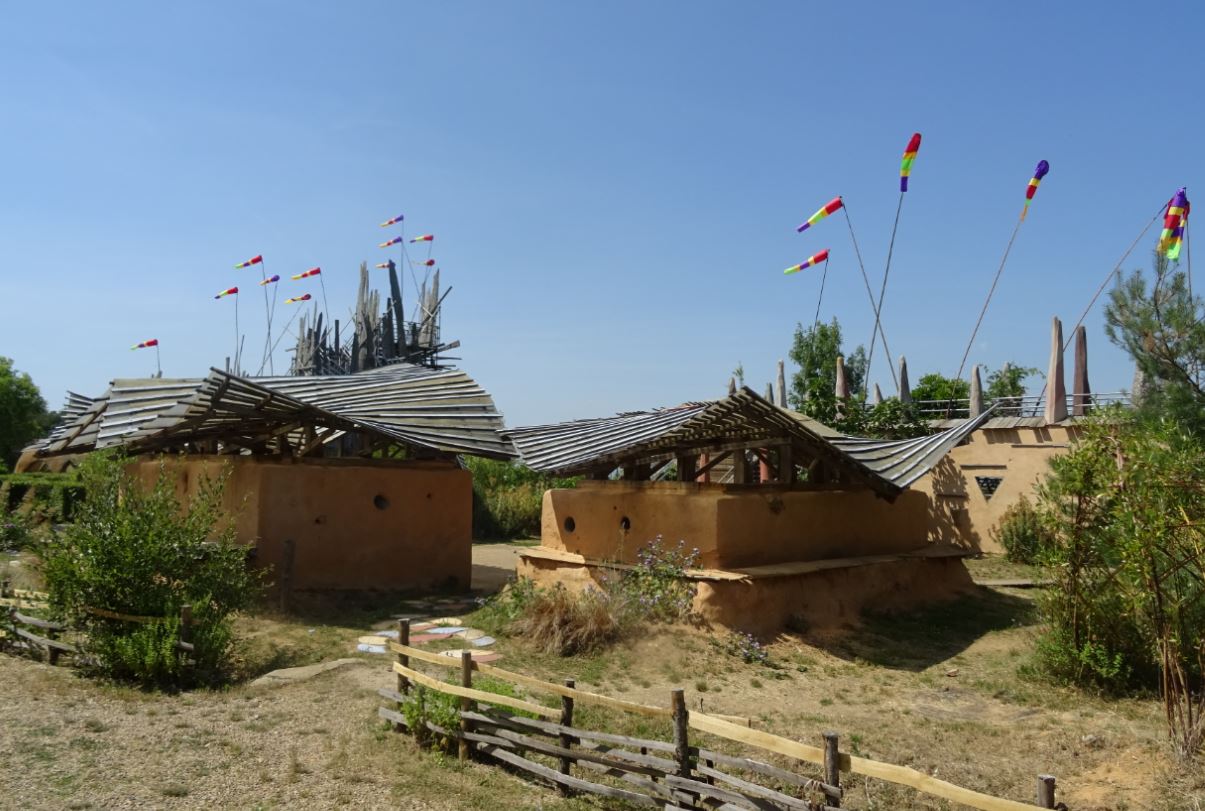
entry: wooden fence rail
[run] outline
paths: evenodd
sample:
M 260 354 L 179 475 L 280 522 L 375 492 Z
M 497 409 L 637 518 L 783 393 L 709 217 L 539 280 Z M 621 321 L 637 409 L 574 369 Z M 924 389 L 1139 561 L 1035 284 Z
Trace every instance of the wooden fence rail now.
M 553 783 L 564 792 L 588 792 L 643 805 L 665 808 L 719 807 L 811 811 L 839 808 L 842 798 L 841 771 L 909 787 L 924 794 L 985 811 L 1031 811 L 1035 808 L 1055 808 L 1053 776 L 1041 775 L 1037 779 L 1036 805 L 988 795 L 943 781 L 909 767 L 879 762 L 840 751 L 836 733 L 825 732 L 819 747 L 751 728 L 748 720 L 687 711 L 682 690 L 672 690 L 668 707 L 651 707 L 577 689 L 571 679 L 560 685 L 474 661 L 467 650 L 457 659 L 409 646 L 409 620 L 399 622 L 399 643 L 390 643 L 399 689 L 378 691 L 382 697 L 397 703 L 397 709 L 382 706 L 378 713 L 398 730 L 410 727 L 402 710 L 412 698 L 411 687 L 417 685 L 461 699 L 457 728 L 447 729 L 425 720 L 426 729 L 409 731 L 424 736 L 429 730 L 457 741 L 461 759 L 483 755 Z M 673 741 L 662 741 L 588 730 L 573 725 L 573 706 L 578 702 L 673 721 Z M 806 777 L 754 758 L 733 756 L 690 743 L 690 729 L 823 768 L 823 778 Z M 473 671 L 562 699 L 559 709 L 478 689 L 472 686 Z M 446 683 L 410 667 L 412 659 L 461 671 L 460 685 Z M 584 779 L 582 771 L 620 781 L 622 787 Z M 529 759 L 531 755 L 546 758 L 552 765 Z M 515 710 L 539 717 L 524 717 L 505 710 Z

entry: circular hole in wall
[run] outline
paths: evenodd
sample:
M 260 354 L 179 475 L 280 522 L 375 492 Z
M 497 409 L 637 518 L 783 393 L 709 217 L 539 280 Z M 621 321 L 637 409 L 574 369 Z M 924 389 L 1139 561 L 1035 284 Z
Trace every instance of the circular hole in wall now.
M 620 521 L 620 526 L 623 531 L 629 531 L 631 528 L 631 522 L 628 516 L 623 516 Z
M 576 527 L 576 523 L 573 517 L 567 517 L 564 521 L 564 528 L 566 531 L 571 533 L 575 531 Z
M 389 501 L 383 494 L 377 494 L 373 499 L 373 505 L 379 510 L 386 510 L 389 506 Z

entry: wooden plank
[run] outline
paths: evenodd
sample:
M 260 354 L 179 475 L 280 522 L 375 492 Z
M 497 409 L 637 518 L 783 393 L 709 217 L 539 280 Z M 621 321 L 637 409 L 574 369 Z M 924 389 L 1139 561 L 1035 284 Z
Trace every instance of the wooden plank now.
M 42 647 L 68 653 L 78 653 L 78 649 L 74 646 L 63 642 L 42 637 L 20 628 L 14 628 L 15 633 L 26 640 Z
M 718 770 L 701 765 L 696 765 L 696 772 L 720 780 L 727 783 L 745 794 L 750 794 L 799 811 L 812 811 L 813 807 L 809 802 L 792 797 L 752 782 L 741 779 Z
M 422 673 L 403 666 L 395 662 L 393 666 L 394 672 L 403 675 L 415 682 L 442 693 L 478 700 L 486 703 L 508 707 L 550 718 L 559 718 L 561 711 L 518 699 L 469 688 L 443 683 Z
M 570 734 L 578 738 L 631 747 L 648 749 L 673 753 L 674 749 L 673 743 L 630 737 L 616 734 L 599 732 L 571 727 L 564 727 L 558 724 L 540 720 L 511 716 L 507 714 L 494 712 L 489 714 L 469 715 L 472 720 L 495 724 L 502 723 L 509 725 L 538 730 L 551 737 L 558 737 L 561 733 Z
M 807 790 L 819 790 L 831 797 L 839 799 L 843 794 L 842 789 L 819 780 L 806 777 L 751 758 L 741 758 L 705 749 L 697 749 L 698 758 L 712 761 L 717 764 L 753 772 Z
M 473 667 L 476 671 L 509 682 L 564 697 L 569 697 L 581 702 L 652 717 L 671 717 L 672 712 L 669 708 L 650 707 L 548 682 L 529 676 L 512 672 L 486 663 L 474 662 Z M 401 653 L 426 662 L 450 668 L 459 666 L 459 661 L 439 654 L 390 642 L 390 650 L 395 653 Z
M 385 707 L 378 707 L 378 716 L 393 723 L 404 727 L 408 727 L 405 717 L 400 713 Z
M 45 592 L 21 589 L 14 589 L 10 592 L 14 597 L 41 602 L 49 602 L 49 594 Z
M 909 767 L 883 763 L 842 753 L 839 757 L 840 769 L 913 788 L 926 794 L 966 805 L 981 811 L 1032 811 L 1033 805 L 991 796 L 955 785 L 924 774 Z M 778 754 L 821 765 L 825 762 L 822 747 L 811 746 L 758 730 L 748 729 L 720 719 L 698 713 L 690 713 L 689 724 L 698 730 L 761 748 Z
M 681 776 L 671 774 L 665 776 L 664 781 L 666 785 L 687 791 L 725 803 L 732 803 L 741 808 L 765 809 L 765 811 L 777 811 L 776 806 L 770 802 L 761 798 L 744 796 L 740 793 Z
M 646 795 L 621 789 L 594 783 L 574 777 L 561 774 L 556 770 L 534 762 L 496 746 L 483 745 L 480 751 L 517 768 L 530 772 L 553 782 L 586 792 L 623 800 L 636 804 L 656 807 L 661 804 L 656 800 Z
M 657 777 L 663 776 L 664 771 L 656 766 L 643 766 L 593 751 L 582 749 L 575 750 L 545 742 L 514 732 L 499 728 L 495 728 L 494 736 L 511 743 L 520 749 L 527 749 L 549 756 L 568 759 L 575 762 L 580 761 L 599 763 L 612 769 Z
M 29 626 L 45 630 L 54 631 L 63 631 L 68 629 L 66 625 L 23 614 L 14 610 L 11 615 L 16 621 Z

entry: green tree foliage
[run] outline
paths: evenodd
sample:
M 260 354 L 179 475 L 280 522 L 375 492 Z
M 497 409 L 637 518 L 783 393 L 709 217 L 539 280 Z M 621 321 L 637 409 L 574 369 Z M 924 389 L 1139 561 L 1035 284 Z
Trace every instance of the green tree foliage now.
M 0 356 L 0 472 L 11 469 L 23 448 L 43 434 L 49 428 L 46 404 L 38 388 L 27 373 L 17 372 L 10 358 Z
M 1190 294 L 1187 275 L 1156 251 L 1149 286 L 1147 275 L 1139 270 L 1124 278 L 1112 292 L 1106 311 L 1106 333 L 1113 342 L 1128 352 L 1145 379 L 1146 391 L 1132 393 L 1141 397 L 1141 406 L 1146 414 L 1172 416 L 1197 434 L 1205 433 L 1205 392 L 1201 385 L 1202 370 L 1205 365 L 1205 309 L 1200 298 Z
M 989 401 L 1005 398 L 1020 398 L 1026 394 L 1025 380 L 1032 376 L 1043 376 L 1039 369 L 1031 367 L 1022 367 L 1007 363 L 1000 369 L 988 372 L 986 378 L 985 398 Z
M 1169 730 L 1178 753 L 1187 756 L 1199 751 L 1205 738 L 1205 442 L 1172 419 L 1145 420 L 1113 408 L 1088 425 L 1070 452 L 1051 461 L 1051 473 L 1039 490 L 1038 506 L 1046 531 L 1041 553 L 1056 584 L 1040 601 L 1049 628 L 1041 644 L 1042 659 L 1049 670 L 1070 681 L 1116 690 L 1157 688 L 1164 700 Z
M 540 474 L 521 464 L 466 456 L 463 463 L 473 476 L 473 534 L 476 539 L 498 540 L 537 537 L 540 533 L 543 495 L 547 489 L 575 487 L 579 479 L 575 477 L 553 477 Z
M 970 384 L 967 380 L 949 378 L 935 372 L 923 375 L 911 390 L 911 394 L 914 401 L 934 401 L 965 400 L 969 398 L 970 392 Z
M 863 392 L 867 363 L 865 349 L 860 345 L 849 353 L 844 352 L 841 326 L 835 317 L 829 324 L 820 323 L 805 330 L 801 324 L 797 324 L 789 357 L 799 367 L 792 377 L 788 399 L 792 407 L 811 416 L 809 408 L 823 408 L 820 403 L 835 400 L 836 362 L 837 356 L 844 356 L 847 385 L 851 394 Z
M 86 458 L 79 471 L 86 497 L 78 507 L 74 524 L 45 542 L 41 551 L 44 577 L 54 612 L 86 632 L 86 648 L 101 675 L 150 687 L 167 688 L 220 683 L 228 674 L 232 614 L 248 606 L 259 591 L 259 577 L 246 568 L 246 547 L 236 543 L 232 520 L 222 511 L 222 495 L 228 472 L 202 479 L 195 494 L 184 504 L 177 498 L 175 480 L 164 466 L 153 486 L 146 486 L 127 471 L 127 459 L 113 454 L 95 453 Z M 189 637 L 196 650 L 187 656 L 178 650 L 181 607 L 192 608 L 193 625 Z M 102 618 L 89 608 L 156 619 L 148 624 Z

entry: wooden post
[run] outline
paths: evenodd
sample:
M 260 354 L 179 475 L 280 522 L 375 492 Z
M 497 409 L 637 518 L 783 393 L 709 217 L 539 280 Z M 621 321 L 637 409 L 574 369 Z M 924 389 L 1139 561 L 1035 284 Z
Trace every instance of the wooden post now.
M 573 721 L 574 699 L 570 696 L 561 696 L 561 711 L 560 724 L 565 727 L 572 727 Z M 570 749 L 575 741 L 572 735 L 562 732 L 559 736 L 559 745 L 565 749 Z M 570 775 L 572 759 L 568 757 L 560 757 L 559 772 L 564 775 Z M 564 679 L 564 687 L 575 688 L 575 679 Z M 568 787 L 558 783 L 561 794 L 566 796 L 570 794 Z
M 11 581 L 6 579 L 7 580 L 0 581 L 0 598 L 5 598 L 10 594 Z
M 1056 778 L 1052 775 L 1038 775 L 1037 781 L 1036 803 L 1038 807 L 1046 809 L 1055 809 L 1055 798 Z
M 471 759 L 472 745 L 462 734 L 470 730 L 470 722 L 463 717 L 463 713 L 475 711 L 475 702 L 469 698 L 460 697 L 460 708 L 462 715 L 460 721 L 460 728 L 462 736 L 459 740 L 458 756 L 461 762 Z M 461 687 L 472 688 L 472 677 L 473 663 L 471 651 L 465 650 L 461 652 Z
M 411 620 L 408 618 L 398 620 L 398 634 L 399 644 L 403 646 L 409 647 L 410 643 L 410 628 Z M 404 695 L 409 693 L 410 685 L 408 678 L 398 673 L 397 678 L 397 692 Z M 401 653 L 397 653 L 397 663 L 402 666 L 409 668 L 409 659 L 408 655 Z
M 837 732 L 825 731 L 823 735 L 824 743 L 824 764 L 825 782 L 835 787 L 840 787 L 840 772 L 839 741 Z M 840 798 L 830 797 L 825 801 L 832 807 L 840 807 Z
M 688 735 L 688 716 L 683 689 L 679 688 L 671 691 L 671 704 L 673 712 L 674 730 L 675 755 L 678 765 L 678 775 L 689 779 L 691 772 Z
M 186 604 L 180 608 L 180 641 L 187 643 L 192 643 L 192 605 Z

